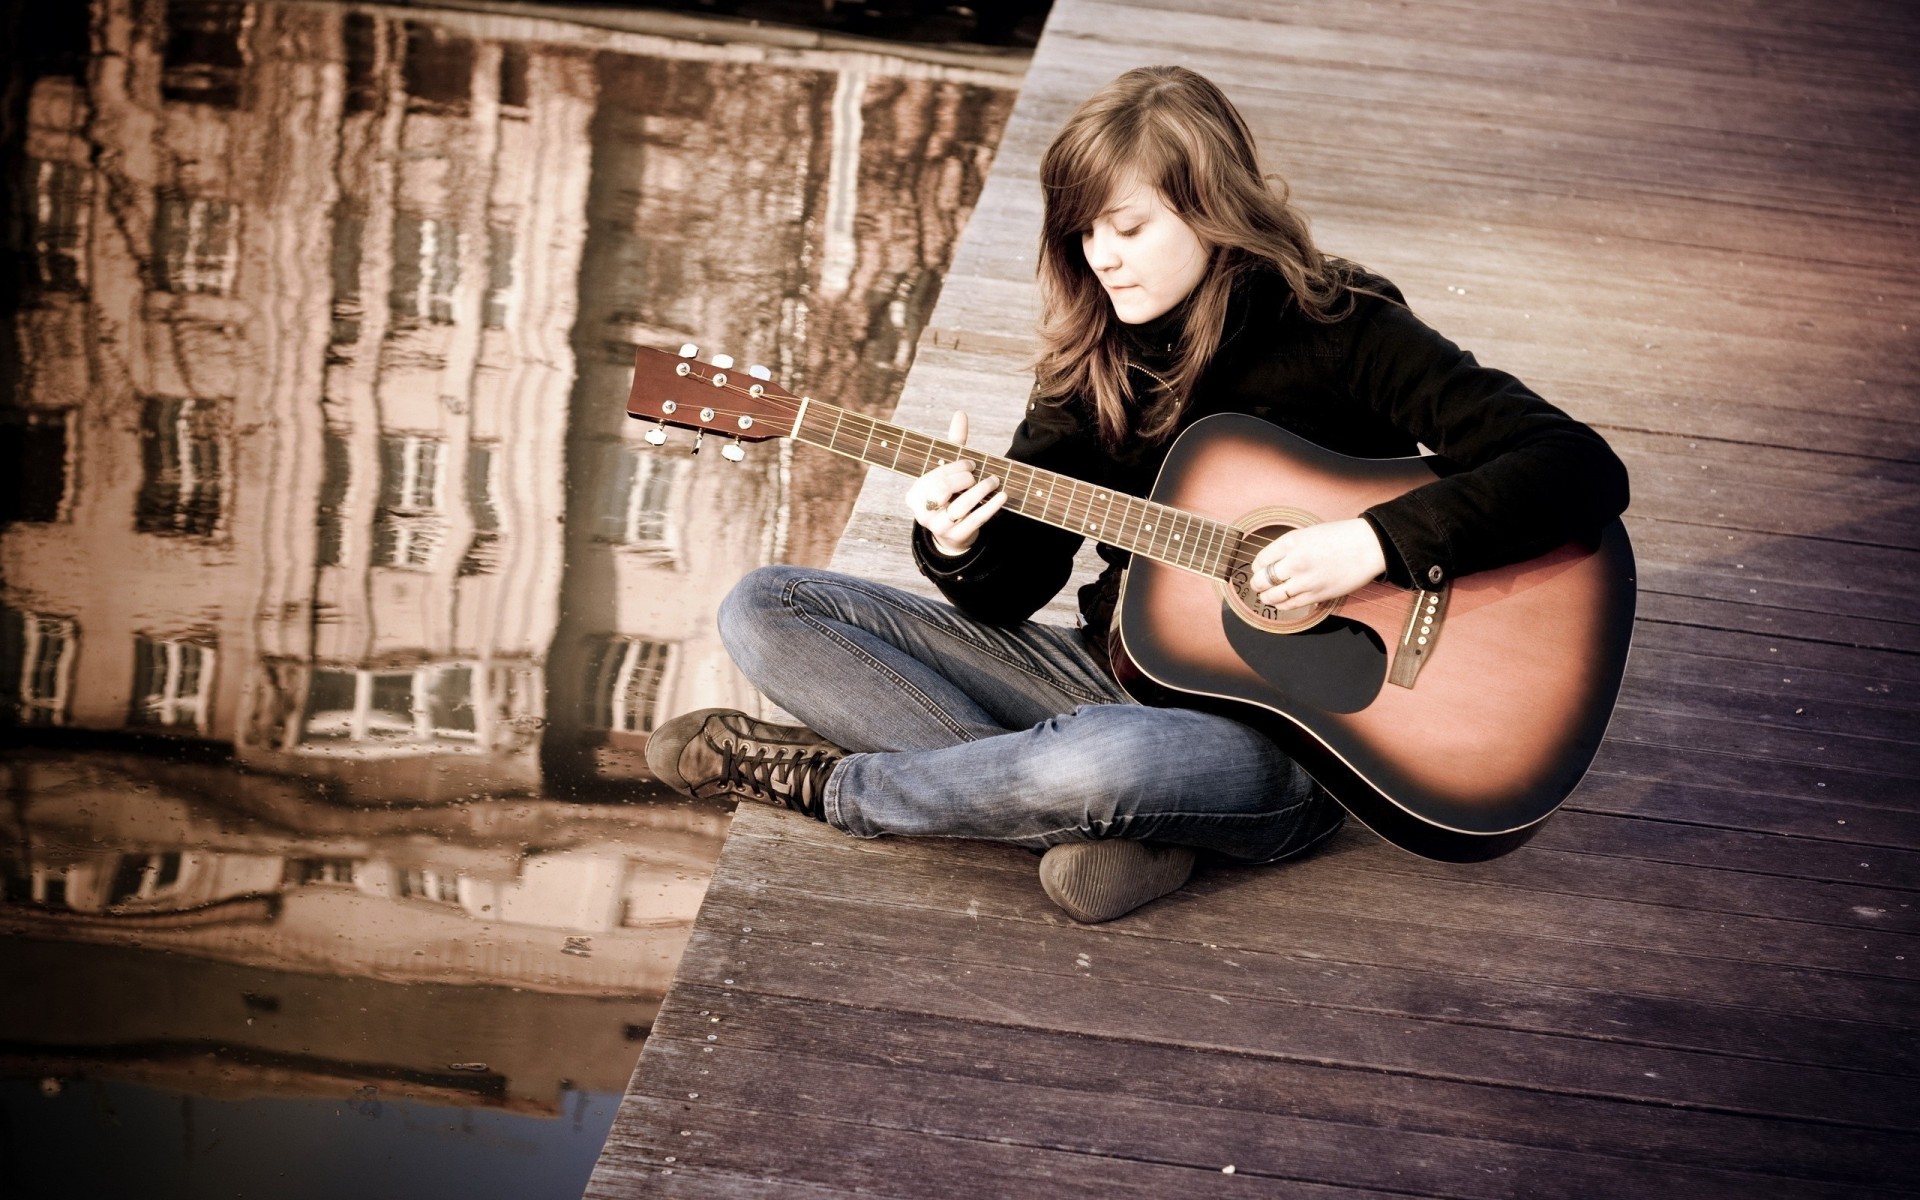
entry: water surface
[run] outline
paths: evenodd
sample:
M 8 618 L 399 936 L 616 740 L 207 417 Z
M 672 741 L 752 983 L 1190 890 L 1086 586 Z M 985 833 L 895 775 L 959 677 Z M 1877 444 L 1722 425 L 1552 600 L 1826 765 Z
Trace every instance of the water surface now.
M 0 131 L 8 212 L 0 402 L 0 1043 L 0 1194 L 577 1196 L 685 940 L 728 823 L 727 809 L 665 797 L 643 767 L 648 730 L 685 708 L 761 703 L 724 657 L 710 619 L 718 596 L 765 561 L 825 562 L 861 481 L 850 467 L 775 442 L 739 463 L 645 444 L 623 411 L 633 346 L 689 343 L 768 366 L 784 385 L 871 412 L 889 411 L 1010 107 L 1019 64 L 1003 55 L 811 48 L 679 14 L 658 34 L 630 13 L 616 32 L 567 20 L 355 5 L 99 0 L 9 16 L 16 55 Z

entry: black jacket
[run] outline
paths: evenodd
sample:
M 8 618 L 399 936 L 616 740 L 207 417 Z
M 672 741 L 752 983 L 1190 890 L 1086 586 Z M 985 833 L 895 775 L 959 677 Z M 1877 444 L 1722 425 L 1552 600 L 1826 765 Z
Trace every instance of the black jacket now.
M 1545 401 L 1510 374 L 1486 367 L 1415 317 L 1391 283 L 1362 273 L 1356 282 L 1382 295 L 1355 294 L 1351 313 L 1331 324 L 1302 315 L 1283 279 L 1265 271 L 1236 286 L 1220 348 L 1205 373 L 1178 428 L 1213 413 L 1238 412 L 1262 417 L 1329 449 L 1354 457 L 1398 457 L 1430 449 L 1442 478 L 1363 513 L 1381 535 L 1391 582 L 1433 586 L 1460 574 L 1525 560 L 1599 528 L 1626 509 L 1627 471 L 1598 434 Z M 990 519 L 966 555 L 940 556 L 924 528 L 916 526 L 913 551 L 921 570 L 961 611 L 996 624 L 1022 621 L 1051 599 L 1067 580 L 1083 536 L 1009 512 Z M 1073 397 L 1064 403 L 1032 402 L 1006 456 L 1134 496 L 1148 495 L 1172 439 L 1111 452 L 1102 445 L 1090 400 Z M 1090 645 L 1103 648 L 1127 553 L 1103 543 L 1096 550 L 1109 564 L 1097 581 L 1081 589 L 1080 605 Z M 1165 339 L 1177 313 L 1128 331 L 1137 356 L 1147 362 L 1166 350 Z

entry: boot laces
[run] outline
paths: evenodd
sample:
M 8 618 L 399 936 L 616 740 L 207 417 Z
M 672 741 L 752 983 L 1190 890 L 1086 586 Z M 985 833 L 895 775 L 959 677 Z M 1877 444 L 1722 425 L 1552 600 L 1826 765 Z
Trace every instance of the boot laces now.
M 711 742 L 722 757 L 721 783 L 725 787 L 742 791 L 763 802 L 770 800 L 811 817 L 820 818 L 824 799 L 822 789 L 830 768 L 842 755 L 830 746 L 777 746 L 729 732 L 729 736 Z

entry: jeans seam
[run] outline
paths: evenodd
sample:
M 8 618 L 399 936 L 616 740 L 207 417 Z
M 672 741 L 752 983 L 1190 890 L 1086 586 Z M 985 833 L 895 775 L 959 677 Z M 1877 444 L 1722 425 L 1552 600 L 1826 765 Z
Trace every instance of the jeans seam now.
M 783 590 L 783 602 L 799 611 L 792 603 L 792 592 L 802 584 L 816 584 L 824 586 L 847 586 L 852 590 L 859 590 L 870 599 L 891 608 L 902 616 L 961 641 L 1007 667 L 1029 678 L 1058 688 L 1090 704 L 1116 703 L 1110 699 L 1093 694 L 1083 688 L 1031 668 L 1025 664 L 1007 656 L 997 648 L 973 639 L 964 625 L 950 627 L 937 625 L 912 609 L 899 604 L 885 593 L 852 586 L 864 582 L 859 580 L 828 580 L 812 577 L 801 577 L 788 582 Z
M 1167 809 L 1156 810 L 1150 814 L 1153 819 L 1168 817 L 1199 823 L 1212 823 L 1227 824 L 1252 821 L 1270 821 L 1280 813 L 1272 811 L 1248 812 L 1210 812 L 1202 810 Z M 1021 835 L 1022 840 L 1034 837 L 1048 837 L 1060 833 L 1082 831 L 1090 827 L 1093 822 L 1078 822 Z M 1142 814 L 1131 814 L 1136 818 Z
M 842 759 L 829 774 L 822 798 L 822 816 L 826 823 L 844 832 L 852 833 L 846 827 L 841 811 L 840 798 L 841 782 L 846 776 L 842 769 L 848 760 L 860 756 L 850 753 Z
M 796 618 L 807 624 L 888 680 L 901 692 L 918 700 L 925 710 L 962 741 L 976 740 L 971 733 L 922 690 L 860 647 L 821 623 L 793 601 L 793 593 L 800 583 L 825 581 L 796 579 L 789 582 L 783 590 L 782 602 Z
M 1276 810 L 1248 812 L 1211 812 L 1203 810 L 1169 809 L 1155 811 L 1149 815 L 1157 822 L 1164 817 L 1198 825 L 1229 826 L 1238 823 L 1274 820 L 1283 814 L 1299 809 L 1312 801 L 1307 800 Z M 1271 858 L 1245 861 L 1250 865 L 1287 861 L 1316 847 L 1338 830 L 1338 822 L 1333 826 L 1300 846 L 1280 850 Z M 1063 833 L 1087 831 L 1093 822 L 1079 822 L 1020 835 L 1018 843 L 1047 838 Z M 1124 834 L 1127 840 L 1157 841 L 1152 835 L 1142 838 Z M 1142 814 L 1135 813 L 1126 818 L 1129 824 Z

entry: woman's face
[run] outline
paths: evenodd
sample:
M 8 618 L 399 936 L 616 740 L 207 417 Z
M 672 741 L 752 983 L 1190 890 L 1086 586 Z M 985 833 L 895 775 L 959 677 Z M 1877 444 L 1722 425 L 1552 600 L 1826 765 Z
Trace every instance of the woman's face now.
M 1208 249 L 1191 227 L 1173 211 L 1157 188 L 1134 181 L 1123 181 L 1094 225 L 1081 235 L 1084 257 L 1108 295 L 1119 321 L 1137 325 L 1165 314 L 1186 297 L 1203 277 L 1209 261 Z

